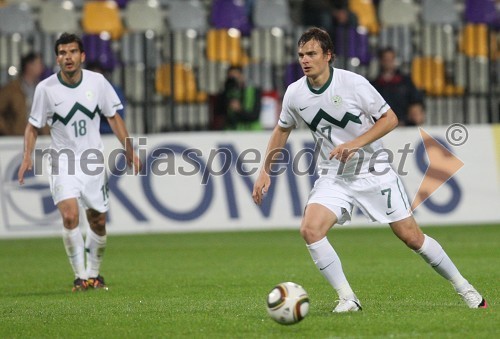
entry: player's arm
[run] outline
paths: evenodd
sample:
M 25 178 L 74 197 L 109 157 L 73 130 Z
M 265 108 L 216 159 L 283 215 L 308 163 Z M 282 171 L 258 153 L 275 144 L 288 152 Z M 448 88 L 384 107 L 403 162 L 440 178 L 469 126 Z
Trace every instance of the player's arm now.
M 355 151 L 372 142 L 381 138 L 398 126 L 398 118 L 392 109 L 390 109 L 382 115 L 368 131 L 349 142 L 336 146 L 330 153 L 330 159 L 335 158 L 343 162 L 348 161 L 355 153 Z
M 20 167 L 18 173 L 18 180 L 20 185 L 24 184 L 24 175 L 27 170 L 32 170 L 33 163 L 32 156 L 33 151 L 35 146 L 38 134 L 38 129 L 30 123 L 28 123 L 25 129 L 24 138 L 24 142 L 23 159 Z
M 263 194 L 266 193 L 271 183 L 270 177 L 269 175 L 273 161 L 278 155 L 284 147 L 292 129 L 293 128 L 285 128 L 278 125 L 274 128 L 267 147 L 266 154 L 264 160 L 259 176 L 255 183 L 252 196 L 255 203 L 260 205 L 262 201 Z
M 128 166 L 133 167 L 135 175 L 141 171 L 142 167 L 142 163 L 138 156 L 134 152 L 133 146 L 124 122 L 119 114 L 116 114 L 111 117 L 106 117 L 112 130 L 124 148 Z

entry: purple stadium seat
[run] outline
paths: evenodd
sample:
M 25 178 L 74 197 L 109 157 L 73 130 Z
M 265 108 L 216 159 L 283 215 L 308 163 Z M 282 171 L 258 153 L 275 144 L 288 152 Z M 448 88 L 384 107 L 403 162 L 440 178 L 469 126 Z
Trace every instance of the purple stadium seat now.
M 371 57 L 368 38 L 368 32 L 360 32 L 354 27 L 342 28 L 344 27 L 339 27 L 335 33 L 335 40 L 334 42 L 337 54 L 346 58 L 358 58 L 361 64 L 365 65 L 369 64 Z
M 120 8 L 125 8 L 129 0 L 115 0 L 115 1 Z
M 235 28 L 241 31 L 242 35 L 249 35 L 252 28 L 250 21 L 250 14 L 244 0 L 214 0 L 212 4 L 211 15 L 211 23 L 214 28 L 221 29 Z
M 86 62 L 99 62 L 103 66 L 106 71 L 112 71 L 117 65 L 117 59 L 112 49 L 111 44 L 111 40 L 107 40 L 101 39 L 99 35 L 84 35 L 82 39 L 84 45 L 86 57 Z
M 287 87 L 292 83 L 296 81 L 301 78 L 304 74 L 301 67 L 299 62 L 294 62 L 287 64 L 285 70 L 284 83 L 285 87 Z
M 496 9 L 494 0 L 466 0 L 465 5 L 465 18 L 466 22 L 475 23 L 498 24 L 500 20 L 500 13 Z

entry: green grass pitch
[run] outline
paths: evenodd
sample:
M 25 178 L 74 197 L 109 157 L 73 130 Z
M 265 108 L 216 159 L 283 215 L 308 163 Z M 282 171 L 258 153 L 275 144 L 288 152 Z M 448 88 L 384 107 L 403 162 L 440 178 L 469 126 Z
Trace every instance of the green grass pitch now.
M 9 240 L 0 240 L 0 338 L 57 337 L 146 338 L 381 338 L 393 337 L 416 338 L 500 338 L 500 272 L 500 225 L 450 227 L 425 227 L 423 231 L 439 240 L 461 271 L 489 301 L 489 309 L 469 310 L 449 284 L 440 277 L 414 253 L 406 248 L 387 228 L 356 229 L 340 228 L 331 231 L 329 237 L 341 257 L 346 274 L 364 307 L 362 312 L 346 314 L 332 314 L 336 295 L 314 266 L 298 231 L 271 231 L 110 236 L 102 272 L 108 283 L 109 291 L 89 291 L 82 293 L 71 293 L 72 275 L 60 238 Z M 265 302 L 267 294 L 274 285 L 284 281 L 293 281 L 303 285 L 309 294 L 311 302 L 309 315 L 300 324 L 285 326 L 273 322 L 266 313 Z

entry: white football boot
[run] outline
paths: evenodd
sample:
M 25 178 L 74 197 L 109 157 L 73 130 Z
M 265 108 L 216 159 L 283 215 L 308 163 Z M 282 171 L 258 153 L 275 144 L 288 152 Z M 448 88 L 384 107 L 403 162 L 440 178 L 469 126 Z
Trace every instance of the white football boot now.
M 459 294 L 468 306 L 470 308 L 487 308 L 488 306 L 486 301 L 472 285 L 469 285 L 468 289 L 464 292 Z
M 338 313 L 353 312 L 362 310 L 362 308 L 360 303 L 358 299 L 354 294 L 352 298 L 344 299 L 340 299 L 338 304 L 337 305 L 333 310 L 334 313 Z

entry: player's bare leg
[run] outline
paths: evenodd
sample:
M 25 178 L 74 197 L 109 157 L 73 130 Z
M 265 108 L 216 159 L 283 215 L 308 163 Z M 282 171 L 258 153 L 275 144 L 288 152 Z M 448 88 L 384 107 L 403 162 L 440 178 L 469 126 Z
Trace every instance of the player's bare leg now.
M 338 221 L 337 216 L 327 208 L 320 204 L 312 203 L 307 205 L 302 222 L 300 230 L 302 236 L 306 242 L 309 251 L 314 262 L 322 274 L 337 292 L 340 300 L 338 305 L 335 307 L 334 312 L 344 312 L 361 310 L 360 304 L 349 284 L 344 274 L 340 259 L 328 240 L 326 236 L 331 227 Z
M 90 226 L 85 243 L 85 249 L 87 253 L 87 271 L 89 287 L 96 288 L 103 288 L 107 290 L 103 277 L 99 273 L 100 267 L 106 246 L 107 241 L 105 223 L 106 225 L 106 214 L 92 209 L 87 209 L 87 218 Z
M 413 216 L 407 218 L 390 224 L 391 228 L 396 236 L 400 239 L 410 248 L 420 255 L 436 272 L 449 281 L 457 292 L 467 304 L 471 308 L 487 308 L 487 303 L 483 298 L 475 289 L 460 273 L 454 264 L 441 246 L 437 241 L 423 233 L 417 224 Z
M 73 291 L 85 290 L 87 287 L 87 276 L 85 268 L 84 240 L 79 225 L 79 208 L 77 198 L 72 198 L 61 201 L 57 205 L 63 220 L 63 241 L 67 255 L 74 272 L 75 277 Z

